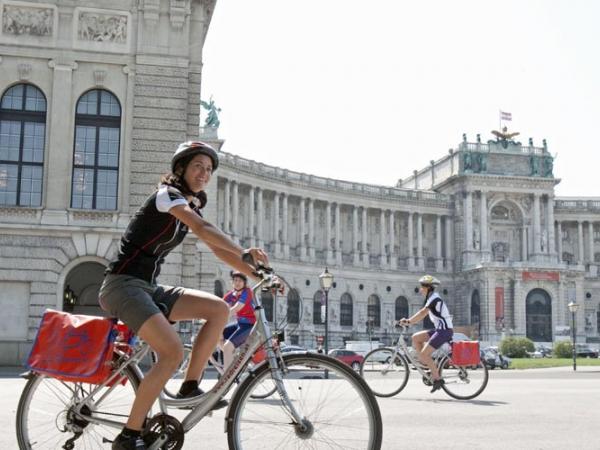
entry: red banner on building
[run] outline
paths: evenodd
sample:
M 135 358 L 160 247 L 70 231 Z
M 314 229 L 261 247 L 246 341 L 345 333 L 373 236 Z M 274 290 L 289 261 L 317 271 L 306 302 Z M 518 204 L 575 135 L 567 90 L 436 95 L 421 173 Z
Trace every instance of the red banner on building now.
M 504 287 L 495 287 L 495 312 L 496 324 L 501 325 L 504 319 Z
M 522 271 L 522 280 L 525 281 L 556 281 L 556 282 L 560 281 L 560 276 L 559 272 L 543 271 L 538 271 L 534 272 L 530 271 Z

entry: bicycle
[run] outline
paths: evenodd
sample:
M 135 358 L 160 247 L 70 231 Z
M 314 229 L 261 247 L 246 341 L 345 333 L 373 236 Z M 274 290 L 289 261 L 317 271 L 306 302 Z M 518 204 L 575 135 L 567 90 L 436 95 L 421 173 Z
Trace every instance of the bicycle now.
M 381 397 L 391 397 L 404 390 L 410 375 L 409 364 L 420 373 L 424 385 L 431 386 L 433 382 L 429 369 L 420 362 L 417 355 L 410 352 L 406 342 L 409 336 L 408 331 L 408 326 L 401 326 L 402 331 L 394 347 L 382 347 L 367 353 L 361 365 L 360 373 L 376 396 Z M 451 344 L 445 344 L 441 348 L 435 351 L 432 356 L 436 362 L 440 375 L 444 381 L 442 388 L 447 394 L 456 399 L 464 400 L 473 399 L 482 393 L 488 382 L 488 369 L 481 361 L 475 366 L 455 366 L 452 361 Z
M 236 379 L 246 368 L 254 352 L 264 344 L 267 360 L 251 370 L 235 389 L 225 415 L 225 429 L 230 450 L 299 447 L 317 448 L 334 447 L 379 450 L 382 442 L 382 418 L 377 401 L 365 381 L 349 367 L 331 357 L 307 352 L 284 355 L 273 344 L 268 322 L 259 296 L 255 295 L 255 313 L 257 320 L 247 340 L 234 353 L 233 361 L 210 391 L 200 397 L 180 399 L 171 398 L 162 392 L 158 399 L 158 414 L 149 413 L 142 435 L 150 450 L 163 449 L 176 450 L 183 448 L 185 434 L 210 413 L 217 402 L 229 392 Z M 27 374 L 28 380 L 20 399 L 17 412 L 17 436 L 20 449 L 57 448 L 97 448 L 113 439 L 123 427 L 137 388 L 143 376 L 138 363 L 151 352 L 148 344 L 138 340 L 134 345 L 120 342 L 115 346 L 114 371 L 101 385 L 61 381 L 32 371 Z M 275 288 L 279 280 L 269 268 L 255 267 L 259 280 L 253 288 L 254 292 Z M 261 383 L 273 383 L 277 391 L 268 399 L 251 399 L 252 394 L 262 390 Z M 192 408 L 181 421 L 169 414 L 169 408 Z

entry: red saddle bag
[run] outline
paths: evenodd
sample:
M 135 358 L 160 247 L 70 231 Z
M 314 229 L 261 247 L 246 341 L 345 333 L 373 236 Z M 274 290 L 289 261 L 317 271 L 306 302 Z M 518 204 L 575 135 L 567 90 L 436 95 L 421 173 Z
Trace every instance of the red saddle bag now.
M 115 339 L 118 333 L 115 319 L 84 315 L 75 315 L 64 312 L 52 310 L 47 310 L 43 315 L 35 341 L 27 361 L 27 366 L 32 370 L 61 380 L 100 384 L 108 378 L 112 370 L 112 359 Z
M 452 356 L 451 360 L 453 365 L 458 366 L 475 366 L 479 364 L 481 360 L 478 341 L 455 341 L 452 346 Z

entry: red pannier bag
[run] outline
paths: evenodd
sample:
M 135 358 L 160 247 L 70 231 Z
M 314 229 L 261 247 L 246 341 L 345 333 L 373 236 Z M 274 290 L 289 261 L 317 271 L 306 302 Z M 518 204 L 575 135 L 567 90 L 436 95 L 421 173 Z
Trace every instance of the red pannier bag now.
M 455 341 L 452 346 L 452 354 L 451 361 L 454 366 L 475 366 L 479 364 L 481 360 L 478 341 Z
M 113 319 L 86 315 L 75 315 L 60 311 L 46 310 L 42 318 L 37 335 L 27 362 L 27 367 L 36 372 L 67 381 L 84 382 L 94 384 L 101 384 L 111 375 L 114 343 L 118 332 L 115 326 L 117 321 Z

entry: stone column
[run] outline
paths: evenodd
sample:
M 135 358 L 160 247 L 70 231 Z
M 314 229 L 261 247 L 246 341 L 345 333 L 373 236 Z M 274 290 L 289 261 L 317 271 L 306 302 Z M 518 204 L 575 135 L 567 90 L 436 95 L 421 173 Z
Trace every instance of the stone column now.
M 231 231 L 233 239 L 236 243 L 239 243 L 239 232 L 238 228 L 239 208 L 239 184 L 236 182 L 232 182 L 232 227 Z
M 581 221 L 577 221 L 578 231 L 578 264 L 584 264 L 585 259 L 584 256 L 583 230 L 583 222 Z
M 284 193 L 282 195 L 282 237 L 283 255 L 285 259 L 289 258 L 289 252 L 288 231 L 289 218 L 288 215 L 288 201 L 289 195 Z
M 48 105 L 50 108 L 47 113 L 47 124 L 48 140 L 46 145 L 45 168 L 52 176 L 47 177 L 47 182 L 43 198 L 46 207 L 42 210 L 42 224 L 49 224 L 66 225 L 68 220 L 67 211 L 71 204 L 69 195 L 72 187 L 72 166 L 74 133 L 72 103 L 73 70 L 77 69 L 77 62 L 60 62 L 56 60 L 50 60 L 47 65 L 53 70 L 52 79 L 52 98 Z
M 464 250 L 469 252 L 473 250 L 473 242 L 472 203 L 472 193 L 467 191 L 465 196 L 464 213 L 464 223 L 465 241 Z
M 300 226 L 300 259 L 303 261 L 307 261 L 306 232 L 306 224 L 305 199 L 301 197 L 300 202 L 300 212 L 299 216 Z
M 446 249 L 445 253 L 446 257 L 446 270 L 451 272 L 453 269 L 453 258 L 454 260 L 453 251 L 453 242 L 454 236 L 452 230 L 452 220 L 451 216 L 445 216 L 446 245 Z
M 256 217 L 257 228 L 256 231 L 257 247 L 261 248 L 265 247 L 264 246 L 263 226 L 265 214 L 264 212 L 263 191 L 261 188 L 257 188 L 256 194 L 257 198 Z
M 395 212 L 391 209 L 389 212 L 389 247 L 390 263 L 390 267 L 393 271 L 397 269 L 397 256 L 395 252 L 395 227 L 394 216 Z
M 548 253 L 553 256 L 556 252 L 555 242 L 554 215 L 554 200 L 552 196 L 547 196 L 547 218 L 546 222 L 547 224 L 548 246 Z
M 533 251 L 534 255 L 538 255 L 541 251 L 541 241 L 540 218 L 540 198 L 539 194 L 534 194 L 533 215 Z
M 223 224 L 223 231 L 228 234 L 232 233 L 231 232 L 231 225 L 230 221 L 231 209 L 230 201 L 231 193 L 230 189 L 231 185 L 230 181 L 227 179 L 225 179 L 224 188 L 224 200 L 223 205 L 224 203 Z
M 250 239 L 250 247 L 256 247 L 255 230 L 255 188 L 251 186 L 249 192 L 248 203 L 248 235 Z
M 592 221 L 588 221 L 588 243 L 589 241 L 588 248 L 589 250 L 588 261 L 590 264 L 594 264 L 594 242 L 593 223 Z
M 341 205 L 338 203 L 336 203 L 335 208 L 335 245 L 334 245 L 336 257 L 336 263 L 341 266 L 342 263 L 342 247 L 340 243 L 341 239 Z
M 386 241 L 385 218 L 385 212 L 382 208 L 380 211 L 380 266 L 383 268 L 388 266 L 387 261 L 387 256 L 385 248 Z
M 421 268 L 421 270 L 425 266 L 424 262 L 423 253 L 423 247 L 422 224 L 422 219 L 423 215 L 420 213 L 416 213 L 417 215 L 417 267 Z
M 562 223 L 558 220 L 556 225 L 557 227 L 557 260 L 560 264 L 562 261 Z
M 521 230 L 521 239 L 522 243 L 521 252 L 521 260 L 523 261 L 527 261 L 528 259 L 528 247 L 529 247 L 527 239 L 527 228 L 524 224 Z
M 367 242 L 368 238 L 367 227 L 367 207 L 363 207 L 362 212 L 362 258 L 363 266 L 368 268 L 369 264 L 369 257 L 370 253 L 368 249 Z
M 314 199 L 308 199 L 308 240 L 309 256 L 311 261 L 314 261 L 315 257 L 315 242 L 314 225 L 315 221 L 314 208 Z
M 480 206 L 480 240 L 481 238 L 480 246 L 482 254 L 484 260 L 489 260 L 489 253 L 490 251 L 488 239 L 488 220 L 487 199 L 487 195 L 485 191 L 481 191 Z
M 442 229 L 441 216 L 436 214 L 436 270 L 439 272 L 443 270 L 442 244 Z
M 413 250 L 414 245 L 413 240 L 413 212 L 408 212 L 407 226 L 408 242 L 408 268 L 410 269 L 415 267 L 415 260 Z
M 331 203 L 327 201 L 326 206 L 326 210 L 325 212 L 326 216 L 325 225 L 326 227 L 325 240 L 326 260 L 328 264 L 333 264 L 333 253 L 331 244 L 332 236 L 331 229 L 332 225 L 331 220 Z
M 281 256 L 281 244 L 279 230 L 280 232 L 280 194 L 275 191 L 274 198 L 274 209 L 273 213 L 274 217 L 273 224 L 273 232 L 274 252 L 277 258 Z
M 359 265 L 360 250 L 358 247 L 359 238 L 358 233 L 358 207 L 353 205 L 353 252 L 352 250 L 353 256 L 353 264 L 357 266 Z

